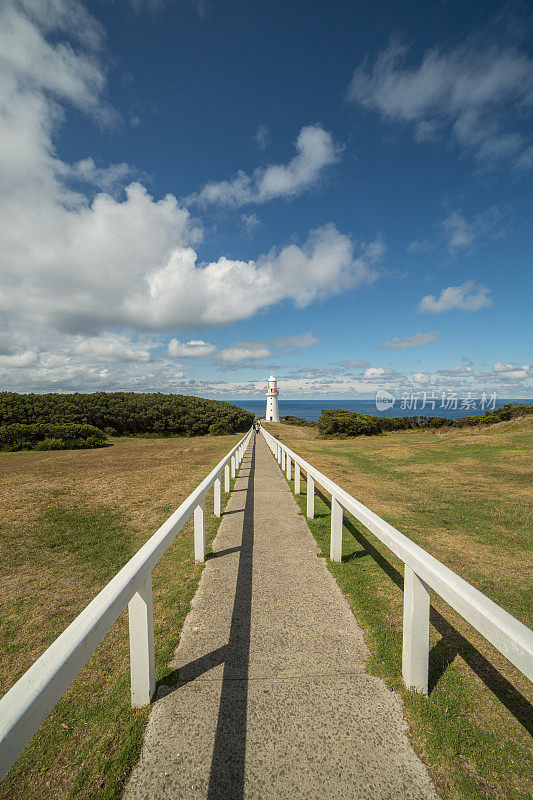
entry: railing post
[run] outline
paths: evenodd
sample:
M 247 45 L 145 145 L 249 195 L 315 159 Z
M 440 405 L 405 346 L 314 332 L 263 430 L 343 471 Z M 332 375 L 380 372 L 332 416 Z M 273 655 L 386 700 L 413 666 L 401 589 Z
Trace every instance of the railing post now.
M 224 471 L 224 492 L 227 493 L 230 491 L 230 466 L 228 462 L 225 466 Z
M 221 516 L 221 475 L 219 474 L 214 482 L 214 514 L 217 518 Z
M 289 481 L 291 480 L 291 458 L 289 454 L 287 454 L 286 459 L 286 476 Z
M 155 689 L 155 667 L 153 621 L 152 579 L 151 581 L 151 572 L 128 603 L 130 658 L 131 690 L 131 703 L 134 708 L 139 708 L 147 705 L 151 702 Z
M 283 472 L 285 470 L 286 462 L 286 455 L 285 450 L 282 449 L 281 462 L 281 466 Z
M 234 453 L 231 458 L 231 479 L 235 478 L 236 474 L 236 458 Z
M 203 495 L 194 510 L 194 540 L 195 560 L 202 563 L 205 559 L 205 498 Z
M 300 494 L 301 488 L 301 474 L 300 467 L 299 463 L 295 462 L 294 473 L 294 491 L 296 495 Z
M 406 563 L 404 573 L 404 600 L 402 674 L 405 683 L 408 688 L 428 695 L 429 630 L 430 604 L 430 588 Z
M 331 506 L 331 528 L 330 551 L 330 560 L 340 562 L 342 559 L 342 540 L 343 518 L 343 510 L 342 506 L 336 498 L 332 495 Z
M 314 501 L 315 483 L 314 478 L 307 473 L 307 519 L 314 519 Z
M 277 447 L 277 458 L 278 464 L 280 464 L 281 466 L 282 458 L 282 452 L 280 444 L 278 442 Z

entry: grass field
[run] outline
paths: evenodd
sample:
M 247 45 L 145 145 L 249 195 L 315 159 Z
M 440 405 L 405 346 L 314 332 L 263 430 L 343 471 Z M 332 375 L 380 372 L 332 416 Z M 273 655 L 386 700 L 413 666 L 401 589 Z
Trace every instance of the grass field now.
M 0 555 L 3 577 L 0 592 L 0 691 L 3 695 L 241 437 L 236 436 L 160 439 L 125 438 L 113 440 L 113 447 L 82 451 L 0 453 L 0 493 L 3 511 L 0 520 Z M 109 800 L 119 797 L 125 776 L 137 759 L 149 709 L 131 710 L 129 694 L 129 651 L 126 613 L 122 615 L 0 786 L 1 800 L 28 800 L 66 798 Z M 187 523 L 153 573 L 157 681 L 169 683 L 167 667 L 203 568 L 193 562 L 192 523 Z M 206 499 L 206 539 L 210 544 L 219 522 L 212 515 L 212 491 Z
M 519 419 L 485 428 L 430 432 L 410 431 L 340 440 L 319 439 L 316 429 L 269 423 L 266 428 L 321 471 L 527 625 L 532 626 L 531 563 L 531 452 L 533 420 Z M 440 794 L 448 800 L 529 800 L 533 795 L 532 775 L 533 691 L 529 681 L 432 592 L 430 655 L 430 694 L 428 698 L 405 691 L 401 679 L 403 564 L 356 520 L 346 515 L 343 533 L 343 563 L 327 562 L 364 629 L 371 654 L 369 668 L 403 696 L 413 744 L 427 764 Z M 317 494 L 315 519 L 309 525 L 325 556 L 329 555 L 330 497 Z M 302 493 L 297 500 L 304 514 L 306 482 L 302 480 Z

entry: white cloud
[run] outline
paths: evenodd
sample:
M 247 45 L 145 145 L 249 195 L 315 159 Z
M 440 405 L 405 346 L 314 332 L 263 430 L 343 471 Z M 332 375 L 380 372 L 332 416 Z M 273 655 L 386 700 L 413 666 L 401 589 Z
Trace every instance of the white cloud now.
M 199 193 L 188 198 L 189 202 L 198 202 L 203 204 L 214 203 L 230 206 L 238 206 L 251 203 L 264 203 L 277 198 L 293 198 L 317 183 L 326 167 L 336 162 L 340 154 L 340 149 L 335 143 L 332 136 L 319 125 L 310 125 L 301 129 L 296 141 L 297 155 L 287 164 L 273 164 L 266 167 L 257 168 L 251 176 L 240 170 L 234 179 L 207 183 Z
M 355 70 L 348 91 L 348 99 L 367 108 L 377 110 L 388 120 L 413 124 L 417 140 L 424 141 L 441 136 L 451 136 L 458 146 L 473 153 L 478 160 L 486 163 L 512 158 L 518 166 L 528 147 L 528 141 L 512 125 L 531 110 L 533 91 L 533 61 L 514 47 L 493 43 L 483 36 L 470 37 L 462 44 L 446 53 L 436 48 L 427 51 L 418 65 L 406 65 L 408 51 L 396 38 L 381 52 L 372 68 L 365 63 Z
M 379 349 L 390 350 L 398 350 L 425 345 L 436 341 L 440 338 L 437 330 L 426 334 L 419 332 L 411 336 L 400 339 L 395 338 L 390 341 L 385 342 L 379 345 Z
M 362 359 L 354 359 L 340 362 L 341 366 L 347 369 L 363 369 L 369 366 L 369 364 L 366 360 Z
M 427 253 L 431 252 L 432 248 L 432 243 L 425 239 L 423 240 L 414 240 L 409 243 L 407 249 L 408 253 Z
M 263 150 L 267 148 L 270 142 L 270 132 L 268 128 L 264 125 L 260 125 L 254 137 L 257 144 L 260 149 Z
M 485 237 L 493 239 L 498 238 L 505 234 L 501 223 L 505 212 L 497 206 L 493 206 L 469 220 L 456 210 L 449 210 L 448 215 L 440 224 L 446 240 L 449 253 L 455 255 L 462 250 L 471 249 L 475 242 Z
M 176 248 L 170 255 L 166 264 L 146 275 L 145 281 L 132 289 L 121 300 L 117 297 L 113 305 L 113 315 L 125 324 L 153 329 L 162 329 L 172 326 L 193 327 L 225 324 L 250 317 L 258 311 L 282 300 L 290 300 L 301 309 L 314 301 L 372 281 L 377 277 L 363 246 L 361 256 L 355 258 L 353 241 L 339 232 L 332 224 L 312 231 L 303 246 L 290 245 L 279 251 L 274 250 L 254 261 L 238 261 L 225 258 L 203 265 L 197 265 L 196 254 L 192 248 Z M 103 313 L 95 308 L 93 314 Z
M 498 380 L 509 381 L 515 381 L 525 379 L 529 376 L 530 370 L 529 365 L 516 366 L 511 364 L 504 364 L 501 362 L 496 362 L 493 366 L 493 372 Z
M 25 368 L 35 365 L 38 360 L 38 354 L 34 351 L 28 350 L 21 353 L 5 354 L 0 355 L 0 369 L 5 368 L 11 369 L 12 368 L 18 369 Z
M 251 236 L 256 229 L 262 225 L 258 217 L 254 212 L 250 214 L 241 214 L 241 220 L 248 234 Z
M 186 342 L 181 342 L 176 338 L 172 338 L 168 344 L 167 349 L 168 355 L 175 357 L 197 358 L 201 359 L 211 357 L 216 351 L 216 346 L 208 343 L 203 340 L 190 340 Z
M 69 165 L 58 157 L 54 140 L 69 106 L 74 105 L 101 124 L 113 123 L 114 115 L 103 99 L 106 78 L 101 62 L 102 31 L 75 0 L 55 0 L 51 3 L 7 1 L 0 9 L 0 257 L 0 312 L 3 330 L 17 346 L 0 343 L 0 352 L 16 360 L 3 362 L 5 367 L 19 362 L 23 355 L 49 345 L 65 354 L 65 359 L 41 361 L 32 373 L 32 387 L 42 378 L 43 386 L 55 386 L 54 369 L 63 387 L 74 386 L 77 378 L 86 386 L 95 386 L 99 375 L 106 386 L 111 379 L 100 365 L 83 372 L 81 361 L 146 361 L 152 349 L 142 336 L 150 331 L 183 330 L 232 323 L 286 299 L 299 307 L 372 281 L 377 275 L 373 265 L 384 249 L 381 240 L 358 246 L 331 224 L 310 232 L 306 242 L 272 250 L 255 260 L 220 259 L 207 263 L 199 262 L 194 248 L 202 232 L 172 194 L 156 201 L 139 182 L 130 183 L 121 196 L 80 192 L 73 182 L 89 182 L 115 190 L 128 173 L 128 165 L 97 166 L 90 157 Z M 300 154 L 280 172 L 295 189 L 312 176 L 314 167 L 335 150 L 330 135 L 313 126 L 299 135 Z M 275 166 L 259 175 L 262 193 L 275 193 Z M 127 342 L 115 331 L 127 331 L 135 337 Z M 135 376 L 122 372 L 129 386 Z
M 493 305 L 493 301 L 489 298 L 490 289 L 474 282 L 473 280 L 468 280 L 460 286 L 451 286 L 442 290 L 438 299 L 432 295 L 428 295 L 422 298 L 418 308 L 419 312 L 436 313 L 440 313 L 451 310 L 477 311 L 479 309 Z
M 448 369 L 441 369 L 437 370 L 437 374 L 442 375 L 446 377 L 453 378 L 463 378 L 472 377 L 474 373 L 472 367 L 461 364 Z
M 469 247 L 475 239 L 474 227 L 468 223 L 462 215 L 456 211 L 450 211 L 446 219 L 441 223 L 448 240 L 448 251 L 453 254 L 462 249 Z
M 122 334 L 105 333 L 98 336 L 83 339 L 73 346 L 72 353 L 82 356 L 88 356 L 97 361 L 124 362 L 145 362 L 150 360 L 150 350 L 144 345 L 133 342 L 129 336 Z
M 379 381 L 395 379 L 400 377 L 400 375 L 397 371 L 390 369 L 379 367 L 369 367 L 364 371 L 363 376 L 363 380 L 374 381 Z
M 428 384 L 430 381 L 430 377 L 428 373 L 421 372 L 419 373 L 414 373 L 411 377 L 413 382 L 417 384 Z
M 97 166 L 92 158 L 87 158 L 70 165 L 60 162 L 56 162 L 58 170 L 65 178 L 76 180 L 93 185 L 107 192 L 112 192 L 123 187 L 126 180 L 132 176 L 133 170 L 126 163 L 114 164 L 104 168 Z
M 167 0 L 129 0 L 136 13 L 146 9 L 154 13 L 160 10 L 167 4 Z M 204 20 L 209 6 L 210 5 L 209 0 L 188 0 L 192 8 L 199 18 L 200 20 Z
M 271 356 L 272 354 L 269 348 L 264 344 L 260 342 L 243 342 L 222 350 L 218 354 L 222 361 L 234 364 L 246 361 L 263 359 Z
M 320 344 L 322 340 L 315 337 L 310 331 L 304 334 L 281 338 L 274 339 L 272 343 L 279 349 L 287 353 L 293 353 L 298 349 L 313 346 Z

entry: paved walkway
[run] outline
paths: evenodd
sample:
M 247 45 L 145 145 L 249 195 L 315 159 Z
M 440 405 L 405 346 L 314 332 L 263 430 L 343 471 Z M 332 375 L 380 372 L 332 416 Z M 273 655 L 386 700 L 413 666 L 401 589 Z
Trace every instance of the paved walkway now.
M 317 546 L 262 436 L 248 450 L 214 544 L 215 556 L 208 560 L 172 664 L 179 672 L 180 683 L 156 701 L 147 727 L 142 756 L 125 790 L 125 800 L 186 800 L 200 798 L 211 800 L 352 800 L 412 800 L 437 798 L 425 769 L 408 741 L 401 703 L 380 680 L 365 673 L 366 648 L 361 631 L 323 559 L 317 558 Z

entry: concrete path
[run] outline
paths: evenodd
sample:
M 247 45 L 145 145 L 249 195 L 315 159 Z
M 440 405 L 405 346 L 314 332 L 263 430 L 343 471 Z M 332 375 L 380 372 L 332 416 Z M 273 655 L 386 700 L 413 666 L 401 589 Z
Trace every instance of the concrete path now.
M 214 543 L 215 555 L 208 560 L 172 664 L 179 672 L 179 684 L 158 699 L 149 719 L 141 759 L 132 774 L 124 795 L 127 800 L 186 800 L 200 798 L 211 800 L 309 800 L 320 799 L 411 800 L 437 798 L 424 766 L 410 746 L 400 701 L 380 680 L 365 673 L 366 648 L 361 631 L 323 559 L 317 558 L 317 546 L 279 469 L 261 436 L 254 447 L 251 443 Z

